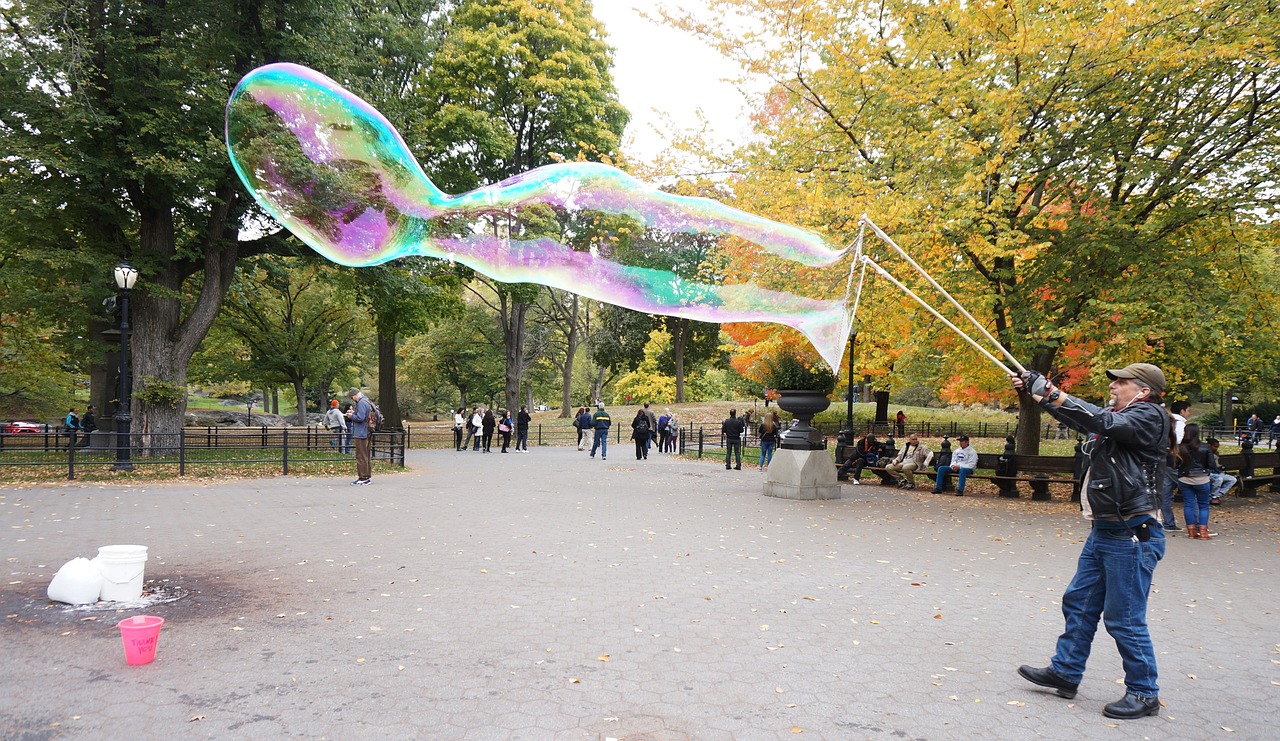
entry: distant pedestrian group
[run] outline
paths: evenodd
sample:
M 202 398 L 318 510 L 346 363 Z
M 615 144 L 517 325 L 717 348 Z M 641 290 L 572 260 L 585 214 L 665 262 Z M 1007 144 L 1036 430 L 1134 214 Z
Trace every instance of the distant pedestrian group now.
M 518 453 L 528 453 L 527 441 L 531 416 L 523 404 L 514 418 L 506 409 L 499 409 L 496 415 L 492 409 L 482 409 L 478 406 L 473 407 L 471 413 L 467 414 L 465 407 L 458 408 L 454 414 L 453 430 L 455 450 L 459 452 L 470 449 L 476 452 L 490 453 L 492 449 L 495 432 L 500 442 L 500 453 L 507 453 L 512 449 Z M 515 439 L 514 449 L 512 445 L 513 434 Z

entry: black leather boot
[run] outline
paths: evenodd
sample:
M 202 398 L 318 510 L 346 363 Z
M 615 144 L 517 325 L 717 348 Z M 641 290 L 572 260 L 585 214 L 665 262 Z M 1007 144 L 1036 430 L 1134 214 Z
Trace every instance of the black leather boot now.
M 1127 692 L 1122 699 L 1108 704 L 1104 708 L 1103 713 L 1106 717 L 1118 719 L 1133 719 L 1158 715 L 1160 707 L 1158 697 L 1144 698 Z
M 1059 696 L 1068 699 L 1075 698 L 1079 684 L 1070 682 L 1056 673 L 1050 667 L 1040 668 L 1035 668 L 1027 665 L 1019 666 L 1018 672 L 1024 679 L 1041 686 L 1053 688 Z

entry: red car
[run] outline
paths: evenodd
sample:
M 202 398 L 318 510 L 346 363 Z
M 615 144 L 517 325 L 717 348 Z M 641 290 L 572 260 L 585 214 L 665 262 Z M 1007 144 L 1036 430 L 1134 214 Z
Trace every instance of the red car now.
M 5 432 L 9 434 L 24 434 L 22 433 L 33 434 L 40 433 L 45 431 L 45 425 L 28 421 L 11 421 L 5 427 Z

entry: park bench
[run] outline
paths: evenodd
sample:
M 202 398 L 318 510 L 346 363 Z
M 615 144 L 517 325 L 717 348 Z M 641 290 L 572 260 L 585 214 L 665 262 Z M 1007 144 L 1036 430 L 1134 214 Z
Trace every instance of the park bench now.
M 1080 472 L 1083 468 L 1083 461 L 1078 461 L 1076 456 L 1032 456 L 1015 454 L 1013 437 L 1007 437 L 1004 454 L 980 453 L 977 470 L 967 478 L 971 480 L 985 480 L 995 483 L 1001 496 L 1015 498 L 1019 496 L 1017 484 L 1028 483 L 1034 500 L 1051 500 L 1050 485 L 1071 485 L 1071 501 L 1079 501 L 1081 490 Z M 1219 455 L 1219 461 L 1224 470 L 1236 473 L 1239 483 L 1239 497 L 1255 497 L 1260 487 L 1268 486 L 1270 492 L 1280 492 L 1280 451 L 1255 452 L 1251 442 L 1244 442 L 1239 453 Z M 862 469 L 865 477 L 869 471 L 877 476 L 882 485 L 894 485 L 897 481 L 881 466 L 869 466 Z M 922 471 L 915 475 L 930 481 L 934 480 L 934 471 Z M 943 491 L 953 491 L 950 475 L 944 478 Z M 843 443 L 836 449 L 838 460 L 843 454 Z
M 975 473 L 968 476 L 967 480 L 985 480 L 995 483 L 1002 497 L 1015 498 L 1019 496 L 1018 483 L 1026 483 L 1031 488 L 1033 500 L 1046 501 L 1052 499 L 1049 487 L 1053 485 L 1066 485 L 1071 487 L 1071 499 L 1078 502 L 1080 494 L 1080 483 L 1078 479 L 1078 466 L 1076 457 L 1017 455 L 1014 451 L 1013 437 L 1008 437 L 1005 452 L 1000 454 L 980 453 Z M 893 485 L 897 481 L 881 466 L 868 466 L 863 468 L 863 476 L 869 471 L 875 474 L 882 485 Z M 936 469 L 916 472 L 917 476 L 933 483 L 936 476 Z M 944 476 L 943 491 L 952 491 L 952 475 Z M 837 447 L 837 455 L 843 455 L 843 445 Z M 950 450 L 948 442 L 943 450 Z M 935 451 L 935 459 L 940 455 Z
M 1257 496 L 1258 487 L 1270 484 L 1269 492 L 1280 492 L 1280 451 L 1271 451 L 1260 453 L 1254 451 L 1251 443 L 1244 443 L 1240 453 L 1219 455 L 1219 462 L 1225 471 L 1235 471 L 1239 480 L 1239 496 L 1248 497 Z M 1265 468 L 1271 468 L 1269 473 L 1261 471 Z

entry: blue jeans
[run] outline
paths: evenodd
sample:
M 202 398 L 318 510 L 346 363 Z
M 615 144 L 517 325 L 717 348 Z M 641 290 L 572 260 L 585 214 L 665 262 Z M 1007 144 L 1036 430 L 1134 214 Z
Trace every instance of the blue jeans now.
M 607 458 L 607 442 L 609 430 L 606 428 L 604 429 L 596 429 L 594 432 L 594 439 L 590 454 L 594 458 L 597 448 L 600 449 L 602 458 Z
M 517 427 L 516 432 L 516 440 L 515 449 L 520 450 L 527 450 L 528 434 L 529 431 L 527 427 L 523 428 Z
M 937 474 L 935 484 L 935 489 L 942 490 L 945 476 L 949 474 L 958 474 L 957 493 L 963 493 L 967 476 L 973 474 L 976 469 L 968 468 L 962 468 L 954 469 L 949 466 L 942 466 L 937 469 Z
M 760 447 L 760 457 L 759 468 L 763 469 L 769 465 L 775 448 L 775 442 L 771 440 L 761 440 Z
M 1146 620 L 1147 602 L 1155 566 L 1165 553 L 1166 540 L 1162 528 L 1154 522 L 1148 529 L 1151 535 L 1147 542 L 1134 542 L 1127 530 L 1102 530 L 1096 523 L 1079 556 L 1077 571 L 1061 599 L 1066 628 L 1057 641 L 1056 652 L 1051 663 L 1052 670 L 1070 682 L 1079 683 L 1082 679 L 1100 616 L 1118 648 L 1124 669 L 1126 692 L 1145 698 L 1158 697 L 1156 659 Z
M 1225 472 L 1210 472 L 1211 499 L 1223 496 L 1232 487 L 1238 482 L 1237 477 Z
M 1177 485 L 1177 478 L 1170 473 L 1166 472 L 1166 478 L 1161 498 L 1161 519 L 1167 529 L 1177 529 L 1178 527 L 1174 513 L 1172 497 Z
M 1184 498 L 1184 517 L 1187 525 L 1208 525 L 1210 508 L 1210 483 L 1195 485 L 1179 482 L 1179 487 Z

